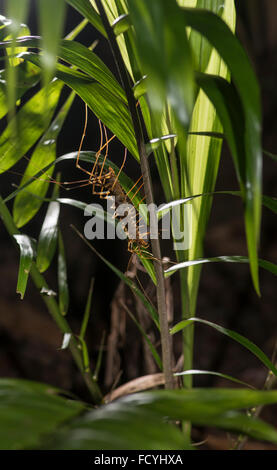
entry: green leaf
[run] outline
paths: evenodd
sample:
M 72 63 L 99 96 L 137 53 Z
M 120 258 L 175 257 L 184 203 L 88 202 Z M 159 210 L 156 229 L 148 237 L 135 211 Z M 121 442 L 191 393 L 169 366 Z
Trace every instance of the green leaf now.
M 0 393 L 1 397 L 0 408 L 0 450 L 17 450 L 34 448 L 41 445 L 41 440 L 54 432 L 60 426 L 81 413 L 84 409 L 84 405 L 78 402 L 63 398 L 58 396 L 59 390 L 51 386 L 23 380 L 0 378 Z
M 151 353 L 157 364 L 161 371 L 162 369 L 163 371 L 163 367 L 161 359 L 155 347 L 150 340 L 148 336 L 145 332 L 143 328 L 137 319 L 126 305 L 124 305 L 124 308 L 130 317 L 137 327 L 150 349 Z
M 75 91 L 80 97 L 89 107 L 98 118 L 112 131 L 123 144 L 133 155 L 137 160 L 139 159 L 137 147 L 130 115 L 127 106 L 117 97 L 96 81 L 80 73 L 66 67 L 60 64 L 57 68 L 56 74 L 58 78 Z M 30 61 L 36 65 L 40 66 L 40 59 L 34 54 L 26 53 L 21 56 Z
M 110 70 L 96 54 L 88 48 L 78 42 L 70 40 L 59 40 L 57 54 L 59 58 L 75 67 L 97 81 L 117 97 L 121 98 L 124 103 L 127 104 L 126 96 L 122 88 Z M 43 47 L 43 43 L 42 39 L 36 36 L 31 36 L 17 40 L 17 44 L 21 44 L 27 47 L 37 48 L 41 49 Z M 7 42 L 2 43 L 2 47 L 7 46 Z M 21 55 L 22 59 L 27 56 Z M 43 62 L 41 62 L 41 66 L 43 67 Z
M 19 246 L 20 250 L 20 262 L 18 276 L 17 287 L 16 292 L 20 294 L 22 300 L 23 300 L 26 289 L 28 279 L 33 260 L 35 256 L 36 251 L 35 246 L 35 240 L 30 238 L 26 235 L 16 234 L 14 237 Z
M 197 198 L 211 196 L 222 195 L 241 196 L 241 191 L 215 191 L 208 193 L 198 194 L 182 199 L 175 200 L 165 204 L 157 210 L 158 217 L 164 215 L 168 210 L 172 208 L 180 205 L 185 204 Z M 269 196 L 263 195 L 262 198 L 263 205 L 272 211 L 272 212 L 277 213 L 277 199 Z
M 174 373 L 174 376 L 179 377 L 177 376 L 183 377 L 181 376 L 192 375 L 210 375 L 222 378 L 238 384 L 246 386 L 246 387 L 254 389 L 256 387 L 253 387 L 247 383 L 229 375 L 217 372 L 212 371 L 198 370 L 185 370 L 185 371 Z
M 271 158 L 272 160 L 277 161 L 277 155 L 272 153 L 265 150 L 263 150 L 263 153 Z
M 37 267 L 41 273 L 47 270 L 51 263 L 55 253 L 56 249 L 58 234 L 58 226 L 60 210 L 60 205 L 57 201 L 53 201 L 49 203 L 46 215 L 40 233 L 38 242 L 37 257 L 36 263 Z M 53 197 L 57 197 L 57 188 L 54 188 Z
M 197 318 L 189 318 L 191 319 L 181 321 L 170 330 L 170 332 L 172 335 L 180 331 L 195 322 L 198 322 L 211 327 L 242 345 L 256 356 L 268 369 L 272 371 L 274 375 L 277 375 L 277 369 L 269 359 L 258 346 L 257 346 L 252 342 L 243 336 L 231 330 L 222 327 L 209 321 Z
M 193 65 L 186 30 L 186 23 L 176 2 L 165 0 L 161 2 L 141 0 L 142 1 L 128 0 L 130 15 L 135 30 L 137 47 L 142 67 L 142 75 L 146 74 L 148 78 L 148 96 L 151 108 L 156 117 L 157 125 L 164 111 L 167 99 L 173 110 L 178 121 L 184 128 L 188 127 L 193 105 L 194 97 Z
M 263 198 L 263 203 L 265 206 L 276 214 L 277 214 L 277 198 L 275 198 L 264 195 Z
M 75 93 L 73 91 L 59 111 L 57 115 L 38 143 L 33 153 L 20 184 L 20 188 L 24 186 L 26 182 L 32 179 L 33 183 L 29 185 L 28 192 L 22 192 L 18 193 L 13 206 L 13 215 L 15 222 L 18 227 L 21 227 L 31 220 L 41 207 L 43 201 L 35 196 L 38 195 L 42 198 L 44 197 L 47 191 L 53 170 L 54 169 L 50 167 L 47 173 L 44 177 L 36 178 L 35 176 L 39 170 L 54 161 L 56 157 L 56 152 L 57 140 L 62 129 L 65 120 L 75 97 Z
M 45 110 L 43 101 L 44 89 L 41 90 L 34 95 L 19 111 L 16 116 L 17 134 L 18 139 L 14 139 L 13 133 L 15 124 L 15 117 L 10 121 L 0 137 L 1 156 L 0 157 L 0 174 L 11 168 L 34 144 L 48 126 L 56 107 L 63 84 L 60 81 L 56 80 L 48 87 L 48 103 L 47 110 Z
M 64 24 L 65 14 L 65 0 L 59 0 L 58 2 L 55 0 L 39 0 L 38 4 L 39 10 L 39 15 L 40 29 L 43 39 L 43 48 L 42 59 L 44 80 L 44 84 L 47 85 L 50 81 L 53 78 L 56 66 L 56 59 L 60 37 L 61 39 Z
M 249 263 L 249 258 L 244 256 L 221 256 L 217 257 L 207 258 L 202 258 L 176 264 L 165 271 L 165 274 L 170 275 L 177 271 L 181 269 L 190 267 L 191 266 L 203 264 L 213 262 L 217 262 L 240 263 Z M 277 276 L 277 265 L 266 260 L 260 259 L 258 261 L 260 267 L 267 270 L 273 274 Z
M 89 0 L 66 0 L 69 5 L 70 5 L 74 8 L 81 14 L 90 21 L 91 24 L 102 34 L 106 37 L 106 33 L 104 28 L 100 17 L 96 10 L 91 4 Z
M 216 15 L 208 11 L 195 9 L 183 9 L 184 18 L 188 25 L 207 38 L 208 40 L 221 56 L 229 68 L 234 83 L 241 101 L 244 119 L 244 128 L 243 141 L 245 153 L 238 156 L 244 169 L 243 180 L 245 193 L 244 197 L 245 201 L 245 220 L 251 272 L 254 284 L 257 291 L 259 293 L 257 248 L 259 240 L 261 212 L 261 186 L 262 164 L 261 133 L 261 115 L 260 92 L 258 83 L 250 62 L 242 46 L 236 37 L 225 23 Z
M 40 76 L 40 70 L 36 67 L 29 63 L 24 61 L 20 63 L 17 67 L 17 80 L 15 90 L 15 100 L 18 101 L 24 94 L 27 91 L 38 83 Z M 8 105 L 6 97 L 6 91 L 8 75 L 6 69 L 0 71 L 0 120 L 8 113 Z
M 84 313 L 81 327 L 80 332 L 79 338 L 80 338 L 84 339 L 86 332 L 87 326 L 89 319 L 91 311 L 91 307 L 92 295 L 94 286 L 94 282 L 95 280 L 93 277 L 91 280 L 89 291 L 88 293 L 86 305 Z
M 17 70 L 16 66 L 21 60 L 12 57 L 23 50 L 17 48 L 15 43 L 18 36 L 28 34 L 29 32 L 28 28 L 24 23 L 28 13 L 29 0 L 23 0 L 18 4 L 17 0 L 11 0 L 5 4 L 8 18 L 9 17 L 8 23 L 6 23 L 9 34 L 7 37 L 12 39 L 11 44 L 12 48 L 7 51 L 8 60 L 7 58 L 7 74 L 8 78 L 7 83 L 7 98 L 9 110 L 11 111 L 10 117 L 12 117 L 14 113 L 14 108 L 16 101 L 16 94 Z M 17 130 L 14 123 L 14 128 L 13 130 L 17 132 Z
M 59 298 L 59 307 L 60 311 L 63 316 L 67 313 L 69 305 L 69 289 L 68 287 L 67 276 L 66 259 L 64 245 L 62 237 L 61 232 L 59 232 L 59 244 L 58 267 L 58 276 Z
M 115 19 L 112 25 L 115 35 L 117 36 L 126 32 L 132 25 L 130 18 L 128 14 L 123 14 L 121 15 Z
M 253 438 L 277 442 L 277 433 L 272 427 L 261 421 L 236 412 L 235 410 L 266 404 L 272 404 L 277 402 L 277 392 L 262 392 L 236 389 L 198 389 L 196 390 L 183 390 L 144 392 L 125 397 L 91 412 L 76 420 L 74 424 L 68 429 L 55 436 L 51 444 L 51 449 L 134 449 L 138 450 L 165 449 L 187 449 L 183 433 L 171 424 L 165 422 L 165 420 L 181 420 L 192 421 L 194 425 L 214 426 L 249 435 Z

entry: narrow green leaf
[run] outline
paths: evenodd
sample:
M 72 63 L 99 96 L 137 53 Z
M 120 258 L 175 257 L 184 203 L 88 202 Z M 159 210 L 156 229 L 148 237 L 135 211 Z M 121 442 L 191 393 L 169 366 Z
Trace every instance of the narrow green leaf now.
M 55 253 L 56 249 L 58 234 L 58 226 L 60 210 L 60 205 L 57 201 L 53 201 L 49 203 L 47 211 L 41 230 L 38 241 L 37 258 L 36 263 L 37 267 L 41 273 L 47 270 L 51 263 Z M 54 187 L 52 198 L 58 197 L 58 187 Z
M 12 45 L 11 49 L 7 53 L 8 57 L 7 62 L 7 74 L 8 78 L 7 83 L 7 90 L 8 106 L 11 111 L 10 117 L 12 117 L 14 113 L 14 108 L 16 101 L 16 94 L 17 70 L 14 66 L 19 63 L 18 59 L 12 58 L 9 59 L 9 55 L 12 56 L 21 51 L 16 48 L 15 42 L 18 36 L 22 34 L 28 34 L 28 28 L 23 23 L 25 22 L 28 12 L 29 4 L 29 0 L 23 0 L 18 4 L 17 0 L 9 0 L 6 4 L 7 17 L 9 18 L 8 26 L 9 36 L 5 37 L 12 37 Z M 15 126 L 16 122 L 13 122 L 14 128 L 13 128 L 17 133 L 17 130 Z M 15 134 L 13 137 L 15 138 Z
M 123 14 L 114 20 L 114 21 L 112 25 L 115 35 L 117 36 L 124 33 L 130 28 L 132 24 L 130 18 L 128 14 Z
M 19 188 L 24 187 L 26 182 L 33 178 L 33 182 L 29 185 L 28 192 L 20 192 L 16 197 L 13 208 L 13 217 L 18 227 L 21 227 L 31 220 L 41 207 L 43 201 L 35 196 L 38 195 L 42 198 L 44 197 L 47 191 L 54 167 L 50 167 L 46 175 L 39 178 L 35 177 L 39 170 L 54 161 L 56 157 L 56 152 L 57 140 L 62 129 L 65 120 L 75 97 L 75 93 L 73 91 L 63 105 L 54 120 L 41 138 L 34 151 L 21 181 Z
M 82 352 L 83 362 L 84 371 L 88 373 L 89 371 L 90 373 L 90 367 L 89 363 L 90 363 L 88 350 L 87 345 L 85 341 L 82 337 L 78 336 L 77 338 L 78 338 Z
M 86 332 L 87 327 L 91 311 L 91 307 L 92 295 L 94 286 L 94 282 L 95 280 L 93 277 L 91 280 L 89 291 L 88 293 L 86 305 L 84 313 L 79 337 L 83 339 L 84 339 Z
M 59 305 L 60 311 L 62 315 L 66 315 L 69 305 L 69 289 L 68 287 L 67 276 L 66 259 L 64 245 L 61 233 L 59 230 L 59 244 L 58 267 L 58 275 L 59 297 Z
M 74 8 L 81 14 L 90 21 L 91 24 L 102 34 L 106 37 L 106 33 L 99 15 L 95 8 L 92 6 L 89 0 L 66 0 L 68 4 L 72 6 Z
M 276 214 L 277 214 L 277 198 L 275 198 L 264 195 L 262 199 L 263 201 L 263 205 L 265 205 L 265 206 Z
M 55 0 L 39 0 L 38 4 L 39 10 L 40 29 L 43 39 L 43 47 L 42 60 L 44 79 L 44 84 L 47 85 L 50 81 L 53 78 L 56 66 L 56 58 L 58 49 L 59 41 L 62 36 L 65 16 L 65 0 L 59 0 L 58 2 Z
M 271 158 L 272 160 L 277 161 L 277 155 L 272 153 L 265 150 L 263 150 L 263 153 Z
M 243 336 L 231 330 L 222 327 L 209 321 L 197 318 L 189 318 L 191 319 L 181 321 L 170 330 L 170 332 L 172 335 L 180 331 L 195 322 L 201 323 L 211 327 L 223 334 L 234 340 L 242 345 L 256 356 L 267 368 L 273 372 L 273 374 L 277 376 L 277 369 L 270 360 L 263 352 L 261 349 L 252 342 Z
M 217 257 L 207 258 L 202 258 L 176 264 L 165 271 L 165 275 L 166 274 L 170 275 L 181 269 L 191 267 L 189 266 L 199 265 L 212 262 L 217 262 L 240 263 L 249 263 L 249 258 L 244 256 L 221 256 Z M 277 276 L 277 265 L 266 260 L 260 259 L 258 261 L 260 267 L 267 270 L 273 274 Z
M 160 370 L 163 370 L 163 367 L 161 359 L 155 347 L 150 340 L 148 336 L 139 322 L 126 305 L 124 305 L 124 308 L 130 317 L 137 327 L 147 344 L 148 345 L 152 355 L 156 362 Z
M 35 257 L 36 248 L 35 250 L 35 240 L 26 235 L 16 234 L 14 237 L 19 246 L 20 250 L 20 260 L 18 276 L 17 287 L 16 292 L 20 294 L 21 298 L 23 300 L 26 289 L 28 279 L 33 260 Z
M 18 139 L 13 139 L 13 131 L 15 123 L 14 117 L 9 123 L 3 132 L 0 137 L 1 156 L 0 157 L 0 174 L 11 168 L 35 143 L 47 127 L 54 113 L 60 94 L 63 85 L 59 80 L 54 80 L 48 90 L 48 103 L 47 110 L 45 110 L 43 102 L 44 91 L 43 89 L 36 93 L 19 111 L 16 116 L 17 131 Z
M 103 356 L 104 348 L 104 346 L 106 335 L 105 331 L 103 331 L 101 342 L 98 353 L 97 357 L 96 364 L 93 374 L 93 380 L 97 381 L 98 380 L 99 372 L 101 368 Z
M 210 375 L 222 378 L 238 384 L 243 385 L 249 388 L 255 389 L 255 387 L 254 387 L 249 384 L 229 375 L 217 372 L 212 371 L 198 370 L 185 370 L 185 371 L 174 373 L 174 376 L 179 377 L 177 376 L 196 375 Z

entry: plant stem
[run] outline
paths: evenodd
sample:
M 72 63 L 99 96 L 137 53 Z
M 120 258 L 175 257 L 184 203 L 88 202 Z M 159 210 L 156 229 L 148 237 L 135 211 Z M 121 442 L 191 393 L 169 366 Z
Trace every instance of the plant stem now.
M 82 356 L 78 348 L 77 343 L 72 334 L 72 337 L 69 347 L 76 364 L 80 371 L 93 399 L 94 403 L 100 404 L 102 400 L 102 395 L 97 383 L 92 378 L 84 369 L 83 365 Z M 58 305 L 54 297 L 41 294 L 41 296 L 50 314 L 63 334 L 68 333 L 72 333 L 72 331 L 64 316 L 61 315 Z M 20 233 L 15 224 L 6 205 L 0 195 L 0 216 L 7 230 L 11 237 Z M 33 264 L 30 273 L 32 279 L 36 287 L 41 291 L 42 288 L 48 289 L 48 286 L 44 278 L 38 270 L 35 264 Z
M 96 0 L 96 4 L 109 40 L 112 52 L 116 63 L 123 87 L 125 91 L 132 120 L 139 154 L 142 174 L 147 205 L 151 207 L 154 203 L 152 184 L 145 145 L 142 129 L 128 74 L 123 60 L 112 28 L 109 22 L 101 0 Z M 158 237 L 151 239 L 152 254 L 155 259 L 154 264 L 157 282 L 157 301 L 161 332 L 162 358 L 165 377 L 165 388 L 169 389 L 174 388 L 174 383 L 172 369 L 173 362 L 172 343 L 169 332 L 166 304 L 165 290 L 163 268 L 161 258 L 160 242 Z M 155 213 L 153 216 L 153 232 L 158 234 L 158 221 Z

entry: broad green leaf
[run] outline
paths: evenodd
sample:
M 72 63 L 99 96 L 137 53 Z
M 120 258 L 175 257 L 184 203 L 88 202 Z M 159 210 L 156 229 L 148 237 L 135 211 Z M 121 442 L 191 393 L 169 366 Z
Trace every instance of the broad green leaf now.
M 56 73 L 57 77 L 76 92 L 89 107 L 93 112 L 117 137 L 123 144 L 133 155 L 137 159 L 139 159 L 137 147 L 130 115 L 127 106 L 117 97 L 96 81 L 80 73 L 59 64 Z M 22 57 L 39 66 L 40 62 L 39 58 L 35 54 L 25 53 Z
M 18 227 L 21 227 L 31 220 L 41 207 L 43 201 L 35 196 L 38 195 L 42 198 L 45 196 L 52 176 L 53 168 L 49 167 L 49 169 L 44 177 L 36 178 L 35 176 L 41 168 L 43 168 L 55 160 L 56 156 L 56 150 L 57 140 L 62 129 L 65 120 L 75 97 L 75 93 L 72 92 L 49 127 L 41 138 L 34 151 L 25 172 L 20 184 L 20 188 L 24 186 L 26 182 L 33 178 L 33 182 L 28 186 L 28 192 L 19 192 L 15 200 L 13 210 L 13 217 Z
M 139 1 L 129 0 L 130 16 L 135 29 L 137 45 L 142 68 L 142 74 L 148 75 L 148 97 L 152 111 L 157 120 L 161 118 L 165 108 L 166 98 L 171 106 L 179 123 L 184 128 L 188 127 L 194 99 L 193 66 L 185 27 L 186 23 L 177 4 L 169 0 L 148 2 L 144 0 Z
M 18 274 L 18 278 L 16 292 L 20 294 L 22 300 L 23 300 L 26 289 L 28 279 L 32 264 L 33 260 L 35 257 L 36 250 L 35 245 L 35 240 L 26 235 L 16 234 L 14 237 L 20 249 L 20 261 Z
M 194 194 L 202 194 L 214 191 L 218 170 L 222 145 L 222 141 L 202 135 L 189 134 L 186 150 L 180 148 L 181 158 L 184 162 L 185 172 L 181 174 L 183 190 L 180 196 L 184 198 Z M 226 65 L 216 50 L 205 40 L 205 35 L 200 35 L 190 28 L 189 42 L 197 58 L 198 70 L 208 74 L 217 75 L 229 79 L 229 73 Z M 190 131 L 196 133 L 203 132 L 222 132 L 222 127 L 216 114 L 215 108 L 200 88 L 195 104 L 190 127 Z M 202 256 L 203 242 L 212 202 L 212 198 L 193 201 L 192 220 L 192 244 L 187 256 L 191 259 Z M 182 293 L 186 299 L 186 305 L 183 309 L 183 315 L 190 315 L 195 311 L 200 271 L 200 267 L 191 267 L 188 271 L 187 278 L 181 281 L 184 287 L 188 282 L 188 292 Z M 217 9 L 223 19 L 234 31 L 236 18 L 234 0 L 227 0 L 220 3 L 224 7 L 223 13 Z M 200 8 L 207 10 L 213 10 L 218 8 L 218 1 L 179 0 L 180 6 L 193 7 L 198 14 Z M 179 261 L 183 260 L 181 254 L 177 254 Z M 220 35 L 218 41 L 225 41 Z
M 64 245 L 61 233 L 59 230 L 58 245 L 59 245 L 58 264 L 58 276 L 59 298 L 59 305 L 60 311 L 62 315 L 66 315 L 69 305 L 69 289 L 67 279 L 67 275 L 66 258 Z
M 47 110 L 45 110 L 43 101 L 44 89 L 41 90 L 34 95 L 19 111 L 16 116 L 17 134 L 18 138 L 14 139 L 13 132 L 15 123 L 14 118 L 10 121 L 0 137 L 1 154 L 0 159 L 0 174 L 11 168 L 35 143 L 47 127 L 52 117 L 59 99 L 61 90 L 63 85 L 60 81 L 56 80 L 51 83 L 48 89 L 48 103 Z
M 237 89 L 242 105 L 244 116 L 244 155 L 239 155 L 240 161 L 244 163 L 245 201 L 245 220 L 251 271 L 254 285 L 259 294 L 257 248 L 259 240 L 261 211 L 261 177 L 262 163 L 261 140 L 261 111 L 259 86 L 250 62 L 242 46 L 229 28 L 219 17 L 208 11 L 193 9 L 183 9 L 184 18 L 188 25 L 205 36 L 208 40 L 216 49 L 229 68 L 232 75 L 232 79 Z
M 273 372 L 273 374 L 277 376 L 277 369 L 270 360 L 263 352 L 261 349 L 252 342 L 243 336 L 229 329 L 220 326 L 209 321 L 197 318 L 189 318 L 191 319 L 181 321 L 170 330 L 170 332 L 172 335 L 180 331 L 195 322 L 201 323 L 211 327 L 223 334 L 234 340 L 242 345 L 256 356 L 267 368 Z
M 60 40 L 58 46 L 57 55 L 64 61 L 69 63 L 99 82 L 102 85 L 110 92 L 114 94 L 116 97 L 121 98 L 124 103 L 127 104 L 127 100 L 124 91 L 110 70 L 98 56 L 88 48 L 78 42 L 70 40 Z M 30 47 L 43 48 L 43 41 L 39 37 L 28 36 L 30 37 L 19 39 L 16 44 L 21 44 Z M 2 43 L 2 48 L 6 43 Z M 41 65 L 43 68 L 43 64 L 41 61 Z M 24 55 L 20 56 L 24 58 Z
M 15 90 L 15 100 L 18 101 L 24 94 L 27 91 L 38 83 L 40 76 L 40 70 L 36 67 L 29 63 L 25 62 L 21 62 L 17 67 L 17 80 Z M 8 113 L 8 105 L 6 97 L 7 78 L 7 69 L 5 69 L 0 71 L 0 120 Z
M 65 15 L 65 0 L 59 0 L 58 2 L 55 0 L 38 0 L 40 30 L 43 40 L 43 48 L 42 59 L 44 80 L 44 84 L 47 85 L 50 81 L 53 78 L 56 66 L 56 59 L 60 38 L 62 37 Z
M 66 0 L 68 4 L 72 6 L 74 8 L 81 14 L 90 21 L 91 24 L 102 34 L 106 37 L 106 33 L 99 15 L 95 8 L 92 5 L 89 0 Z
M 57 201 L 53 201 L 49 203 L 47 211 L 41 230 L 38 241 L 37 256 L 36 263 L 37 267 L 41 273 L 47 270 L 51 263 L 55 253 L 57 244 L 58 234 L 58 225 L 60 210 L 60 205 Z M 53 197 L 57 197 L 57 193 L 56 188 L 54 188 Z
M 125 0 L 119 4 L 118 0 L 101 0 L 104 7 L 110 24 L 112 25 L 119 15 L 127 13 L 127 8 Z M 131 65 L 132 57 L 130 59 L 127 47 L 126 35 L 121 34 L 117 37 L 117 41 L 120 49 L 121 55 L 124 61 L 126 67 L 131 77 L 133 77 L 134 70 Z M 94 9 L 98 12 L 98 8 L 97 8 L 95 0 L 89 0 Z M 134 55 L 136 53 L 133 47 L 130 54 Z
M 240 389 L 198 389 L 196 390 L 180 390 L 147 392 L 131 395 L 93 411 L 76 420 L 70 427 L 54 437 L 50 446 L 51 449 L 137 449 L 187 449 L 182 431 L 168 423 L 164 420 L 188 420 L 199 426 L 214 426 L 249 435 L 253 438 L 277 442 L 277 433 L 272 427 L 261 421 L 237 412 L 236 410 L 261 405 L 277 403 L 277 392 L 262 392 Z
M 14 450 L 31 449 L 37 446 L 40 447 L 42 439 L 53 433 L 60 426 L 78 415 L 85 409 L 82 403 L 57 396 L 61 392 L 52 386 L 23 380 L 0 378 L 0 393 L 1 397 L 0 408 L 0 450 Z

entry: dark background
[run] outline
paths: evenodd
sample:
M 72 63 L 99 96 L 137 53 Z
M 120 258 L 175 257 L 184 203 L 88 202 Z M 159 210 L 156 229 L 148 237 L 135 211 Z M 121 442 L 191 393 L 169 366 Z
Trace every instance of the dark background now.
M 62 339 L 61 335 L 45 308 L 38 293 L 30 282 L 23 302 L 15 293 L 19 254 L 1 226 L 0 280 L 0 376 L 24 378 L 50 383 L 73 391 L 82 398 L 87 399 L 85 388 L 68 352 L 59 350 Z M 235 330 L 253 341 L 271 357 L 275 347 L 277 322 L 276 309 L 277 291 L 275 277 L 261 270 L 261 300 L 257 297 L 252 286 L 248 267 L 244 265 L 212 264 L 204 267 L 200 287 L 197 315 Z M 84 221 L 81 211 L 63 206 L 61 220 L 66 247 L 71 302 L 68 319 L 74 331 L 78 333 L 91 277 L 95 277 L 92 317 L 89 324 L 87 338 L 93 360 L 98 352 L 103 331 L 110 332 L 110 305 L 119 280 L 88 249 L 76 236 L 69 227 L 72 222 L 82 230 Z M 238 34 L 252 60 L 261 85 L 264 117 L 263 147 L 277 154 L 276 120 L 277 102 L 276 82 L 277 73 L 277 2 L 273 0 L 242 0 L 237 2 L 238 12 Z M 265 381 L 266 371 L 256 358 L 239 346 L 205 327 L 196 327 L 195 368 L 218 371 L 233 375 L 261 389 Z M 205 245 L 205 254 L 209 256 L 247 254 L 244 231 L 242 206 L 239 199 L 228 196 L 217 196 L 214 202 Z M 76 98 L 58 143 L 58 156 L 78 149 L 84 125 L 84 105 Z M 124 367 L 129 353 L 129 364 L 121 379 L 128 380 L 144 372 L 141 360 L 138 335 L 132 324 L 120 348 Z M 262 227 L 260 258 L 277 262 L 276 216 L 264 208 Z M 125 270 L 130 259 L 124 241 L 95 241 L 94 246 L 121 270 Z M 233 164 L 228 150 L 224 147 L 218 178 L 217 189 L 238 189 Z M 87 27 L 77 40 L 88 46 L 96 39 L 100 40 L 95 50 L 116 74 L 108 45 L 92 27 Z M 277 197 L 277 164 L 264 156 L 264 194 Z M 83 149 L 97 150 L 99 143 L 99 131 L 97 121 L 90 113 L 88 129 Z M 33 221 L 23 229 L 27 233 L 37 238 L 46 209 L 45 206 Z M 62 168 L 63 180 L 71 181 L 83 178 L 83 174 L 76 171 L 74 163 L 66 163 Z M 20 181 L 18 177 L 6 174 L 1 179 L 1 194 L 5 196 L 12 191 L 11 185 Z M 202 377 L 194 380 L 197 386 L 229 386 L 222 379 Z M 65 33 L 69 32 L 81 19 L 79 14 L 68 7 Z M 110 148 L 109 157 L 118 164 L 123 160 L 123 147 L 115 141 Z M 89 188 L 83 188 L 64 196 L 94 202 Z M 139 166 L 130 157 L 125 170 L 133 179 L 139 176 Z M 28 23 L 33 34 L 37 33 L 35 2 L 33 0 Z M 45 274 L 52 288 L 56 290 L 56 265 Z M 178 285 L 173 285 L 177 301 L 175 314 L 178 319 Z M 161 192 L 153 169 L 156 194 L 160 198 Z M 264 418 L 276 423 L 273 413 L 265 412 Z M 3 1 L 0 1 L 0 14 L 4 14 Z M 136 354 L 132 355 L 132 347 L 136 349 Z M 102 367 L 105 369 L 105 353 Z M 217 448 L 221 441 L 217 436 Z M 101 380 L 105 380 L 102 371 Z

